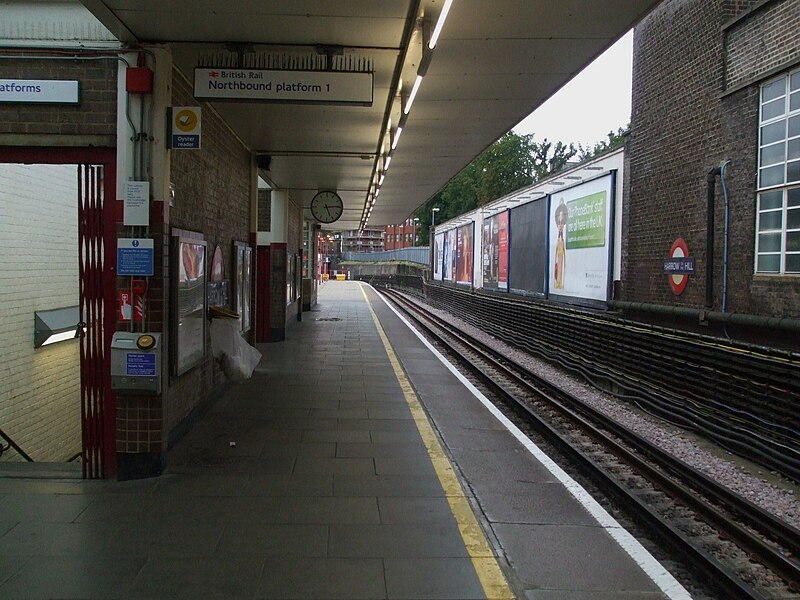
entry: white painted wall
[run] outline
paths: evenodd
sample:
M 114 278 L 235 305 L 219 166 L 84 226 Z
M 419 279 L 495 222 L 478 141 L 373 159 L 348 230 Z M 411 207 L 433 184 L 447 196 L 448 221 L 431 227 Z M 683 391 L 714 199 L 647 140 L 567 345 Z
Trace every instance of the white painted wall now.
M 37 349 L 33 349 L 34 311 L 77 305 L 79 300 L 77 207 L 77 165 L 32 165 L 0 164 L 0 314 L 0 418 L 0 427 L 26 452 L 36 461 L 64 461 L 81 451 L 80 407 L 79 341 L 74 340 L 53 344 Z M 12 448 L 0 460 L 22 460 Z

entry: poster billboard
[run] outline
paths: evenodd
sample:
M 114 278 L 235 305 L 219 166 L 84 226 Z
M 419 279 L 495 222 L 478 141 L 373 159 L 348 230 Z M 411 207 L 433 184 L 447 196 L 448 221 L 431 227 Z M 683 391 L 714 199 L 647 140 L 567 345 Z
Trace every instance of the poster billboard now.
M 474 224 L 470 223 L 458 228 L 457 241 L 457 261 L 456 282 L 460 284 L 471 284 L 473 276 L 473 256 L 474 252 L 473 237 Z
M 444 232 L 443 255 L 443 281 L 454 281 L 456 250 L 455 246 L 456 242 L 456 229 L 452 229 Z
M 543 197 L 514 208 L 510 211 L 509 231 L 514 233 L 510 236 L 509 269 L 509 286 L 515 293 L 544 297 L 546 293 L 547 269 L 547 196 Z
M 444 245 L 444 233 L 437 233 L 434 237 L 433 266 L 432 265 L 433 279 L 439 281 L 443 280 L 443 267 Z
M 552 195 L 549 210 L 549 288 L 551 296 L 562 296 L 570 298 L 607 302 L 609 293 L 611 242 L 613 231 L 614 188 L 615 184 L 614 172 L 604 176 Z
M 483 288 L 494 289 L 508 290 L 509 213 L 505 211 L 484 219 L 483 226 L 482 253 Z

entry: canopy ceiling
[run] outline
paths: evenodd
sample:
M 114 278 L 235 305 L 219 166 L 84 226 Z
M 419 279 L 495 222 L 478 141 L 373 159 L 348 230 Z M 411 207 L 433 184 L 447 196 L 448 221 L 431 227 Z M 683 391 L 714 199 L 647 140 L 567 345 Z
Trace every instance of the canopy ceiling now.
M 288 190 L 294 199 L 307 207 L 318 189 L 336 190 L 344 200 L 344 217 L 329 228 L 357 229 L 372 202 L 371 187 L 391 146 L 393 132 L 401 121 L 403 101 L 411 89 L 421 64 L 426 73 L 408 115 L 368 223 L 369 227 L 402 222 L 484 149 L 529 114 L 657 5 L 659 0 L 558 0 L 454 0 L 435 48 L 423 56 L 422 49 L 442 10 L 442 0 L 82 0 L 84 5 L 121 41 L 170 44 L 175 64 L 191 79 L 195 67 L 245 66 L 267 60 L 298 61 L 330 53 L 335 69 L 367 65 L 375 74 L 372 106 L 213 102 L 215 108 L 250 149 L 271 159 L 263 175 L 277 188 Z

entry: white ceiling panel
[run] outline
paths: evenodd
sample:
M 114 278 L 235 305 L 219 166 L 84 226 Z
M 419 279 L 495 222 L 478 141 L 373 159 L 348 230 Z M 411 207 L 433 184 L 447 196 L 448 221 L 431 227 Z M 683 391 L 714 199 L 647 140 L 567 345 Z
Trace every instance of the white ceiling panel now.
M 227 44 L 240 43 L 243 58 L 273 53 L 310 55 L 323 45 L 337 46 L 344 58 L 369 60 L 374 74 L 374 101 L 372 106 L 294 105 L 260 103 L 214 102 L 214 107 L 252 151 L 272 156 L 269 171 L 264 174 L 275 186 L 290 190 L 295 199 L 306 204 L 317 188 L 338 189 L 345 202 L 345 215 L 333 228 L 357 228 L 368 194 L 378 152 L 390 150 L 384 137 L 389 120 L 396 127 L 400 115 L 396 84 L 399 77 L 405 95 L 414 79 L 421 54 L 422 22 L 435 23 L 443 0 L 227 0 L 83 0 L 83 4 L 122 41 L 168 43 L 176 66 L 191 80 L 194 67 L 238 56 Z M 430 55 L 427 72 L 411 110 L 368 225 L 373 226 L 403 221 L 484 149 L 542 103 L 658 4 L 658 0 L 607 0 L 599 3 L 580 0 L 454 0 L 437 46 Z

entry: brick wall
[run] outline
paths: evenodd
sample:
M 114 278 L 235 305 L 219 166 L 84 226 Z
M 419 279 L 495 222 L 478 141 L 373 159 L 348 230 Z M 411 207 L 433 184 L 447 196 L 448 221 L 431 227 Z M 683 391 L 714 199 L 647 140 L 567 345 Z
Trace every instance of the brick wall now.
M 40 145 L 44 139 L 54 136 L 62 138 L 57 142 L 65 146 L 64 137 L 81 138 L 93 137 L 94 146 L 103 141 L 106 146 L 114 146 L 116 138 L 117 88 L 118 61 L 113 59 L 82 61 L 22 59 L 0 60 L 0 78 L 78 80 L 79 84 L 79 101 L 78 105 L 8 103 L 0 104 L 0 121 L 3 125 L 0 134 L 0 141 L 11 144 L 15 135 L 39 136 L 40 144 L 30 143 L 28 145 Z
M 1 164 L 0 169 L 0 237 L 3 259 L 0 263 L 0 335 L 5 343 L 0 346 L 0 427 L 27 453 L 36 461 L 65 461 L 81 451 L 79 343 L 73 340 L 33 349 L 34 311 L 77 305 L 79 301 L 77 203 L 77 167 L 73 165 L 37 165 Z M 23 460 L 12 450 L 3 455 L 2 460 Z
M 173 150 L 170 157 L 171 171 L 170 180 L 175 189 L 175 203 L 170 209 L 167 223 L 157 221 L 164 212 L 160 207 L 151 211 L 154 221 L 150 229 L 155 242 L 156 276 L 150 278 L 148 296 L 148 329 L 162 332 L 165 352 L 168 356 L 172 337 L 170 311 L 170 277 L 172 236 L 198 237 L 206 242 L 206 267 L 208 275 L 215 248 L 220 246 L 224 259 L 225 275 L 232 293 L 234 273 L 233 241 L 250 242 L 250 208 L 251 154 L 232 133 L 221 118 L 206 103 L 199 103 L 202 108 L 202 147 L 198 150 Z M 226 379 L 212 355 L 208 327 L 206 333 L 206 355 L 200 364 L 180 376 L 172 376 L 172 362 L 169 357 L 165 361 L 163 398 L 155 396 L 117 396 L 117 451 L 125 453 L 161 453 L 175 434 L 177 426 L 224 385 Z M 174 71 L 172 82 L 172 106 L 198 106 L 192 94 L 191 85 L 179 72 Z M 125 285 L 128 280 L 121 280 L 118 285 Z
M 734 64 L 732 55 L 725 62 L 723 25 L 758 3 L 723 0 L 666 0 L 638 25 L 634 34 L 632 125 L 629 143 L 630 177 L 624 214 L 625 246 L 622 299 L 699 308 L 705 305 L 707 172 L 727 159 L 731 160 L 727 180 L 730 210 L 728 310 L 736 312 L 769 315 L 796 316 L 800 313 L 800 294 L 797 278 L 754 278 L 755 192 L 758 127 L 759 80 L 737 91 L 725 94 L 726 73 L 753 72 Z M 800 12 L 800 0 L 787 0 L 760 4 L 752 13 L 728 28 L 736 35 L 737 57 L 763 56 L 762 27 L 770 28 L 769 36 L 779 37 L 775 19 L 759 17 L 761 11 L 771 14 L 789 10 Z M 663 263 L 675 238 L 684 237 L 697 268 L 682 296 L 674 296 L 663 272 Z M 721 309 L 723 254 L 723 198 L 718 178 L 715 210 L 714 309 Z M 786 57 L 784 53 L 757 60 L 760 69 L 768 71 Z M 782 35 L 792 38 L 797 31 L 786 31 Z
M 233 276 L 233 241 L 250 242 L 250 190 L 252 159 L 250 152 L 232 133 L 221 118 L 206 103 L 200 103 L 202 107 L 202 149 L 171 152 L 171 181 L 175 184 L 176 204 L 170 211 L 170 227 L 202 233 L 207 245 L 207 269 L 215 249 L 219 245 L 224 256 L 225 278 L 230 281 Z M 206 335 L 207 354 L 202 364 L 180 377 L 171 379 L 166 406 L 165 429 L 168 433 L 217 387 L 226 380 L 211 355 L 210 338 Z M 176 72 L 173 78 L 173 106 L 196 105 L 189 82 Z
M 752 82 L 770 73 L 773 69 L 797 62 L 800 58 L 800 7 L 796 1 L 773 1 L 732 24 L 725 32 L 727 52 L 726 63 L 726 85 L 728 89 Z

